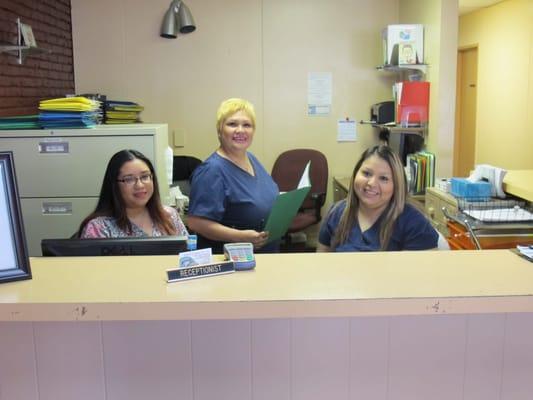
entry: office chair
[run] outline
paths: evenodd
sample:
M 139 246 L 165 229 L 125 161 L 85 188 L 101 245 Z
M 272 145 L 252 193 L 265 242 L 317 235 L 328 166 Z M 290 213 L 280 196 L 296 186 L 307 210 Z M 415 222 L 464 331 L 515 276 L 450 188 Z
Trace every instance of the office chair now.
M 283 152 L 279 155 L 274 164 L 271 175 L 274 180 L 282 192 L 296 189 L 297 185 L 307 163 L 311 160 L 310 173 L 311 189 L 297 214 L 293 220 L 285 236 L 286 242 L 290 242 L 290 237 L 287 233 L 294 233 L 299 232 L 321 221 L 321 209 L 325 202 L 327 190 L 328 170 L 328 165 L 326 157 L 319 151 L 311 149 L 296 149 Z
M 199 166 L 202 162 L 201 160 L 195 157 L 191 156 L 173 156 L 173 184 L 178 184 L 181 190 L 184 195 L 188 196 L 190 192 L 190 178 L 195 168 Z

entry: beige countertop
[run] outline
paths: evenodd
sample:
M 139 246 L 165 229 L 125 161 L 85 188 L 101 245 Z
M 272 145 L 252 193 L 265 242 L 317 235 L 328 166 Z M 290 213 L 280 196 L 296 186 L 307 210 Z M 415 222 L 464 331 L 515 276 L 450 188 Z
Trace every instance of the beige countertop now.
M 257 255 L 257 266 L 254 270 L 167 284 L 164 271 L 177 265 L 177 256 L 88 257 L 72 258 L 31 258 L 32 280 L 0 284 L 0 321 L 129 320 L 276 318 L 381 315 L 406 315 L 507 312 L 533 312 L 533 264 L 506 250 L 487 250 L 483 251 L 446 251 L 321 254 L 312 253 L 296 254 Z
M 515 196 L 519 197 L 528 201 L 533 202 L 533 170 L 509 170 L 505 176 L 503 182 L 503 187 L 504 191 Z

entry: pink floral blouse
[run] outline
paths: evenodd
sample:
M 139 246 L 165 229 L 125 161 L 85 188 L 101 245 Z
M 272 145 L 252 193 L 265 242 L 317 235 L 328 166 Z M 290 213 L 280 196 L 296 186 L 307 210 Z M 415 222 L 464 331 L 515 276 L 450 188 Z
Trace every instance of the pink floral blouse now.
M 84 228 L 81 234 L 81 238 L 108 238 L 131 237 L 147 237 L 148 235 L 138 226 L 132 223 L 132 232 L 129 233 L 119 228 L 114 217 L 98 217 L 89 221 Z M 165 211 L 170 215 L 172 222 L 176 229 L 176 235 L 181 236 L 187 236 L 188 234 L 187 229 L 175 209 L 167 206 L 164 206 Z M 152 228 L 152 236 L 156 237 L 165 235 L 155 224 Z

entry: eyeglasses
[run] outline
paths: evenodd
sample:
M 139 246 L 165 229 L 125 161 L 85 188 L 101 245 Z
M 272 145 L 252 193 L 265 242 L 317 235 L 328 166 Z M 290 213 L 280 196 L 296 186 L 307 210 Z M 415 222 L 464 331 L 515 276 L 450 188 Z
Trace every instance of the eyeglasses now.
M 117 179 L 117 181 L 123 183 L 128 186 L 132 186 L 136 184 L 139 181 L 144 184 L 148 184 L 148 183 L 152 182 L 152 174 L 148 174 L 144 175 L 139 176 L 141 177 L 127 176 L 122 179 Z

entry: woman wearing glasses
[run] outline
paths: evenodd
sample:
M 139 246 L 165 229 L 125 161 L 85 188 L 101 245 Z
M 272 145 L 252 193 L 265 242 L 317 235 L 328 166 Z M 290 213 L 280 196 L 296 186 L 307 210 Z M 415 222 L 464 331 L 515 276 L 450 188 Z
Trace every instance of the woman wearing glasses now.
M 80 238 L 103 238 L 178 235 L 188 235 L 187 231 L 176 210 L 170 207 L 161 205 L 157 179 L 153 165 L 142 153 L 134 150 L 122 150 L 112 156 L 107 166 L 98 202 L 96 208 L 81 224 L 78 232 Z

